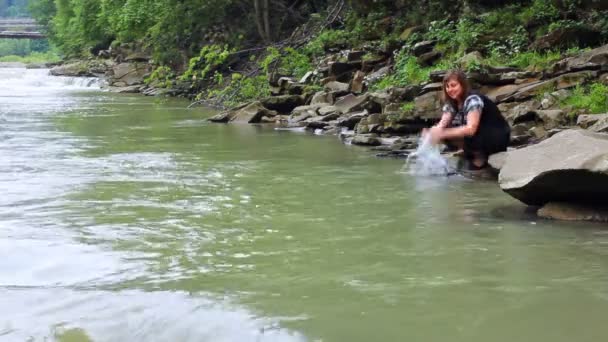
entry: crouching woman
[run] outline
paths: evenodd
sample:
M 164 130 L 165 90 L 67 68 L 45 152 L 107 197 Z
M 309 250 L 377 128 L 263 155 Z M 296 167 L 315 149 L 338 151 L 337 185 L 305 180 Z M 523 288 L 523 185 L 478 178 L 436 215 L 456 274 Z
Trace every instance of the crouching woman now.
M 431 143 L 435 144 L 442 142 L 452 148 L 464 151 L 464 157 L 468 160 L 471 169 L 481 169 L 487 166 L 488 157 L 492 154 L 506 150 L 510 140 L 510 126 L 501 113 L 496 104 L 484 95 L 471 91 L 470 85 L 465 74 L 461 71 L 451 71 L 446 74 L 443 80 L 443 112 L 440 122 L 428 130 L 423 131 L 423 135 L 428 137 Z

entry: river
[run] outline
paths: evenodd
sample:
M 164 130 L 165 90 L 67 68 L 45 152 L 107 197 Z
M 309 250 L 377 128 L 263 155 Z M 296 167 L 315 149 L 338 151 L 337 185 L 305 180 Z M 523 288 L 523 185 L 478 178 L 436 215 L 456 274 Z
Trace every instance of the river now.
M 0 68 L 0 341 L 552 341 L 602 341 L 608 339 L 608 233 L 603 225 L 560 223 L 535 219 L 493 183 L 458 177 L 414 177 L 403 170 L 403 160 L 377 158 L 367 149 L 342 144 L 335 136 L 322 136 L 257 126 L 210 124 L 203 119 L 214 113 L 200 109 L 186 109 L 187 101 L 108 93 L 99 89 L 99 80 L 49 77 L 46 70 Z

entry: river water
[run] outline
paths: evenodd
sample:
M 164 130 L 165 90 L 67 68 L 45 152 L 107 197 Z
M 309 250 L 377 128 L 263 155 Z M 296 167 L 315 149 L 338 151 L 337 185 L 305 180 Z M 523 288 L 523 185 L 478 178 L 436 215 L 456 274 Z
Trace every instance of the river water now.
M 402 170 L 403 160 L 377 159 L 368 150 L 342 144 L 337 138 L 245 125 L 217 125 L 203 121 L 213 113 L 200 109 L 185 109 L 187 102 L 102 92 L 94 79 L 50 78 L 46 70 L 4 69 L 0 73 L 0 341 L 552 341 L 605 341 L 608 337 L 608 230 L 600 225 L 557 223 L 535 219 L 491 182 L 473 181 L 460 177 L 415 177 Z

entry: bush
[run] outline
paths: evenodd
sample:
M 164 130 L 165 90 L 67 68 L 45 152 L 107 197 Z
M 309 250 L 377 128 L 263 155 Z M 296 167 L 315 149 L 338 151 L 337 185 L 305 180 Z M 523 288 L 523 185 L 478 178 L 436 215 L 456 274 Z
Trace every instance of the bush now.
M 583 110 L 593 114 L 604 113 L 608 112 L 608 86 L 600 83 L 593 83 L 587 87 L 577 86 L 569 97 L 564 100 L 562 104 L 566 105 L 578 110 Z

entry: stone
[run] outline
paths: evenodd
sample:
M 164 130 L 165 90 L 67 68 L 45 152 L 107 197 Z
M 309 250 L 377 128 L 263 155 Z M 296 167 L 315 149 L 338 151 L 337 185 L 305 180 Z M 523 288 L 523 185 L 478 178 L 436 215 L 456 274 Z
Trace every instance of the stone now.
M 121 81 L 122 82 L 129 86 L 144 83 L 144 77 L 150 72 L 150 68 L 148 64 L 140 63 L 121 63 L 112 67 L 113 73 L 113 77 L 112 75 L 113 82 Z
M 420 85 L 411 85 L 404 87 L 391 87 L 388 91 L 391 96 L 391 101 L 400 102 L 408 102 L 413 101 L 416 97 L 420 95 L 421 89 Z
M 385 66 L 373 72 L 367 76 L 366 75 L 366 79 L 369 83 L 373 83 L 383 78 L 387 75 L 388 75 L 390 71 L 390 67 L 389 66 Z
M 562 110 L 536 110 L 535 112 L 539 119 L 544 123 L 544 127 L 548 130 L 564 125 L 567 125 L 569 120 L 566 113 Z
M 335 81 L 332 81 L 325 84 L 324 87 L 326 91 L 330 91 L 347 92 L 349 89 L 349 84 Z
M 608 113 L 604 114 L 583 114 L 578 116 L 577 119 L 577 125 L 582 128 L 586 129 L 592 126 L 599 121 L 599 120 L 608 118 Z
M 268 109 L 264 107 L 260 101 L 256 101 L 251 103 L 243 108 L 236 111 L 230 120 L 231 122 L 238 123 L 260 123 L 263 116 L 269 117 L 273 117 L 277 115 L 277 113 Z
M 326 116 L 331 114 L 338 113 L 338 111 L 336 107 L 334 106 L 325 106 L 318 109 L 318 115 L 322 116 Z
M 363 57 L 366 53 L 365 51 L 357 51 L 351 50 L 353 51 L 348 51 L 346 55 L 347 59 L 347 61 L 351 62 L 354 61 L 361 61 Z
M 601 132 L 608 133 L 608 118 L 600 118 L 597 122 L 588 128 L 588 130 L 595 132 Z
M 412 54 L 415 56 L 421 56 L 421 55 L 432 51 L 436 43 L 433 41 L 421 41 L 423 42 L 416 43 L 412 48 Z
M 299 83 L 303 84 L 307 84 L 311 83 L 311 81 L 314 75 L 314 72 L 310 71 L 309 71 L 299 80 Z
M 317 116 L 319 108 L 323 106 L 319 104 L 313 105 L 308 105 L 296 107 L 292 112 L 288 120 L 290 123 L 294 123 L 303 121 L 311 117 Z
M 353 113 L 341 116 L 338 120 L 337 125 L 341 127 L 345 127 L 351 130 L 365 117 L 370 114 L 366 111 L 362 111 L 362 112 Z
M 330 76 L 334 76 L 338 78 L 353 71 L 355 69 L 352 64 L 339 62 L 334 62 L 329 64 L 329 74 Z
M 364 73 L 360 71 L 356 71 L 351 82 L 351 88 L 350 90 L 354 93 L 362 93 L 364 90 L 364 81 L 365 73 Z
M 419 117 L 435 120 L 439 120 L 442 114 L 441 111 L 440 92 L 430 92 L 423 95 L 415 98 L 415 112 Z
M 304 98 L 299 95 L 282 95 L 278 96 L 273 96 L 265 98 L 260 101 L 265 108 L 276 111 L 282 114 L 287 114 L 293 111 L 293 109 L 299 106 L 304 105 Z
M 417 59 L 418 63 L 424 66 L 430 66 L 432 65 L 444 55 L 440 52 L 435 50 L 423 54 L 419 56 L 418 57 Z
M 538 120 L 538 117 L 535 111 L 540 108 L 540 104 L 537 100 L 532 100 L 526 102 L 520 103 L 515 106 L 511 109 L 504 113 L 507 120 L 514 124 L 525 122 L 534 121 Z
M 536 127 L 532 127 L 529 131 L 529 135 L 530 133 L 535 139 L 540 140 L 544 139 L 548 137 L 549 133 L 545 128 L 546 127 L 538 126 L 534 126 Z
M 345 114 L 349 113 L 363 109 L 364 104 L 369 100 L 369 96 L 367 95 L 356 96 L 351 94 L 349 94 L 337 100 L 334 105 L 341 113 Z
M 608 206 L 604 205 L 588 205 L 559 202 L 551 202 L 544 205 L 536 214 L 540 217 L 550 219 L 570 221 L 585 221 L 608 222 Z
M 504 151 L 506 152 L 501 152 L 491 155 L 488 159 L 488 163 L 493 170 L 497 172 L 501 170 L 504 165 L 508 152 Z
M 207 120 L 212 122 L 219 123 L 226 123 L 230 121 L 234 116 L 236 112 L 234 111 L 225 111 L 208 118 Z
M 602 68 L 602 66 L 608 64 L 608 45 L 605 45 L 582 53 L 576 56 L 563 59 L 557 62 L 550 67 L 548 71 L 551 75 L 560 75 L 565 73 L 583 70 L 598 70 Z
M 555 49 L 561 47 L 565 48 L 573 45 L 583 47 L 593 46 L 600 42 L 601 34 L 587 25 L 583 26 L 563 27 L 555 30 L 545 35 L 540 37 L 529 46 L 533 50 L 540 50 Z
M 605 203 L 608 195 L 608 134 L 596 133 L 579 129 L 569 129 L 558 133 L 540 143 L 509 152 L 503 167 L 499 175 L 499 183 L 502 190 L 519 200 L 529 205 L 543 205 L 549 202 L 593 203 Z
M 357 134 L 352 138 L 351 142 L 354 146 L 355 145 L 378 146 L 381 145 L 381 142 L 376 135 L 365 135 Z
M 334 98 L 332 93 L 324 92 L 325 91 L 321 91 L 314 94 L 311 100 L 311 104 L 328 104 L 332 105 L 334 102 Z
M 482 54 L 478 51 L 473 51 L 458 59 L 456 63 L 463 69 L 466 70 L 470 65 L 475 64 L 481 65 L 483 62 L 483 58 Z

